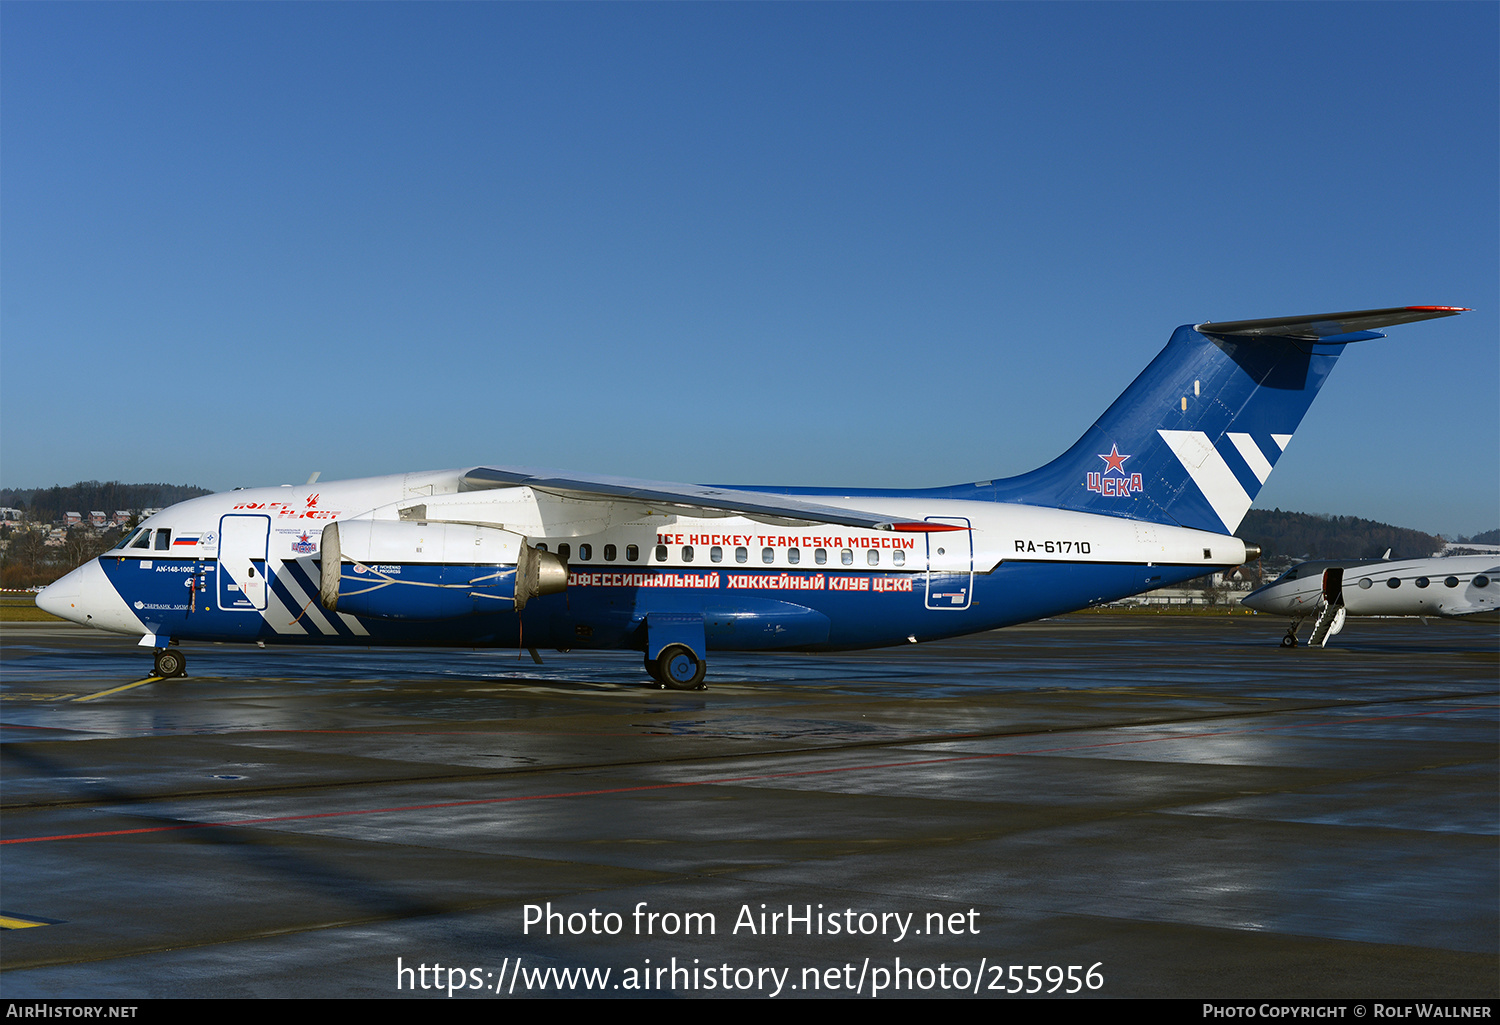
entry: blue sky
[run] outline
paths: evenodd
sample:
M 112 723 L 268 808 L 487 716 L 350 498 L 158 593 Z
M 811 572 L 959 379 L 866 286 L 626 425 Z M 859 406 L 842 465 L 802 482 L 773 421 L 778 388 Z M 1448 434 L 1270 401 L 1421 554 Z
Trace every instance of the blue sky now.
M 924 486 L 1020 473 L 1055 457 L 1083 431 L 1183 323 L 1415 304 L 1474 306 L 1463 317 L 1392 329 L 1390 339 L 1351 345 L 1257 503 L 1468 535 L 1500 524 L 1500 6 L 1493 4 L 4 4 L 0 25 L 0 484 L 16 487 L 99 479 L 247 486 L 489 462 L 693 481 L 785 485 Z

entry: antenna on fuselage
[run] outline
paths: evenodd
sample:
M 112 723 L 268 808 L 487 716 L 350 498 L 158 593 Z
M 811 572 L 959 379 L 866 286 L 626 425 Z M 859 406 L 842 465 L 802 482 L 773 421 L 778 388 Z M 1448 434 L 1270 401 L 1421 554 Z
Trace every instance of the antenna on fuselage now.
M 312 485 L 317 481 L 320 475 L 321 471 L 314 471 L 309 477 L 305 485 Z

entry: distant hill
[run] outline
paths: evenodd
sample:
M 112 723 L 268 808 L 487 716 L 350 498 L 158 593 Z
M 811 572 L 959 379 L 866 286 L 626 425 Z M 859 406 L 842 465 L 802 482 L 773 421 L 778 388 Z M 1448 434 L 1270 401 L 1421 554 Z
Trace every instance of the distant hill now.
M 1478 544 L 1493 545 L 1500 544 L 1500 528 L 1487 531 L 1468 538 L 1459 538 L 1458 541 Z
M 1380 558 L 1388 548 L 1396 559 L 1425 557 L 1441 549 L 1445 543 L 1442 538 L 1414 530 L 1351 516 L 1330 516 L 1272 510 L 1251 509 L 1235 532 L 1236 536 L 1260 545 L 1265 558 L 1283 557 L 1321 559 Z
M 86 516 L 93 510 L 112 511 L 130 509 L 163 508 L 190 498 L 211 494 L 209 490 L 191 485 L 147 484 L 126 484 L 116 481 L 111 482 L 87 481 L 68 486 L 32 489 L 0 489 L 0 506 L 22 508 L 31 522 L 48 523 L 62 518 L 66 511 L 77 511 Z

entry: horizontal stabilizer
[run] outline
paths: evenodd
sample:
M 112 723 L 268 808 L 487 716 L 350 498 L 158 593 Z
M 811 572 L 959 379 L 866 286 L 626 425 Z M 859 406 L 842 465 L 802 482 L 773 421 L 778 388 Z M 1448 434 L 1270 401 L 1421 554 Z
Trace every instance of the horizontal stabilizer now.
M 1414 306 L 1280 318 L 1206 323 L 1195 326 L 1204 335 L 1247 337 L 1278 337 L 1313 340 L 1374 331 L 1380 328 L 1455 315 L 1469 310 L 1465 308 L 1433 306 Z

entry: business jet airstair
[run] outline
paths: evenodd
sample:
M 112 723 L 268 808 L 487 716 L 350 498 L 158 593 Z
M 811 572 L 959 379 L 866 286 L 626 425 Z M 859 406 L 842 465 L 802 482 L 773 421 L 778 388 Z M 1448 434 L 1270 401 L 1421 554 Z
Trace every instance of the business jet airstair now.
M 1315 646 L 1326 646 L 1328 639 L 1337 634 L 1343 629 L 1347 612 L 1342 594 L 1342 581 L 1343 569 L 1339 567 L 1331 567 L 1325 571 L 1323 581 L 1323 606 L 1310 637 L 1308 643 Z

